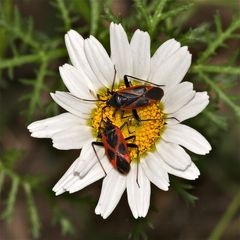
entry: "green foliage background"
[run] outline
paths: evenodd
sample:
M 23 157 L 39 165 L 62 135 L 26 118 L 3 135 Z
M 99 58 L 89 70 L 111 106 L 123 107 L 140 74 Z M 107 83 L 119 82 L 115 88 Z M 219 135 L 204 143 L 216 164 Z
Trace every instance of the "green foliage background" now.
M 24 1 L 2 0 L 0 6 L 0 142 L 0 187 L 1 239 L 13 237 L 8 229 L 14 229 L 14 219 L 17 209 L 26 209 L 22 216 L 27 222 L 26 238 L 53 239 L 57 238 L 97 239 L 148 239 L 188 239 L 236 239 L 240 237 L 240 220 L 239 216 L 240 200 L 239 182 L 240 183 L 239 125 L 240 115 L 239 86 L 240 74 L 240 7 L 238 1 L 188 1 L 158 0 L 110 1 L 78 0 Z M 97 37 L 109 51 L 109 37 L 108 26 L 110 21 L 122 23 L 130 37 L 136 28 L 149 32 L 151 36 L 151 46 L 152 54 L 166 39 L 173 38 L 188 46 L 193 55 L 193 63 L 185 79 L 194 83 L 195 89 L 208 91 L 210 95 L 210 104 L 200 116 L 187 122 L 206 136 L 214 147 L 210 155 L 202 157 L 191 155 L 196 162 L 202 173 L 200 180 L 193 183 L 172 177 L 170 194 L 153 189 L 152 205 L 146 219 L 134 220 L 127 206 L 121 204 L 116 208 L 123 209 L 123 214 L 117 209 L 107 222 L 94 215 L 94 206 L 98 200 L 100 182 L 94 186 L 77 194 L 57 197 L 51 192 L 51 188 L 79 153 L 75 152 L 62 152 L 52 149 L 49 141 L 31 139 L 26 129 L 27 124 L 38 119 L 56 115 L 61 111 L 48 95 L 52 91 L 65 89 L 58 72 L 58 67 L 69 60 L 64 44 L 64 35 L 71 27 L 85 37 L 91 34 Z M 164 218 L 158 217 L 165 212 L 163 203 L 156 200 L 163 198 L 178 204 L 172 206 L 177 212 L 179 221 L 191 222 L 191 216 L 186 217 L 177 207 L 183 208 L 187 212 L 201 212 L 197 205 L 189 208 L 181 201 L 176 200 L 178 195 L 188 204 L 193 205 L 198 198 L 192 195 L 194 186 L 203 190 L 203 194 L 196 192 L 200 202 L 202 194 L 209 196 L 209 211 L 205 209 L 205 213 L 209 213 L 211 204 L 224 200 L 213 215 L 199 217 L 199 225 L 211 218 L 208 227 L 196 232 L 184 225 L 171 223 L 171 228 L 164 227 L 166 222 L 171 222 L 171 215 Z M 210 5 L 214 12 L 206 13 L 206 19 L 198 14 L 205 14 Z M 180 234 L 179 226 L 185 227 L 185 236 Z M 48 8 L 34 9 L 35 4 Z M 111 231 L 108 226 L 114 226 L 117 231 Z M 49 236 L 45 231 L 50 231 Z M 227 12 L 228 16 L 223 15 Z

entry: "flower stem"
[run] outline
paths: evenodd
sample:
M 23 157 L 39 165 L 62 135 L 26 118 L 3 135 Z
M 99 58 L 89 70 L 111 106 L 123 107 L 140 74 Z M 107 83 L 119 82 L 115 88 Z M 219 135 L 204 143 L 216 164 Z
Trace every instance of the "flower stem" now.
M 71 20 L 69 16 L 68 8 L 65 5 L 64 1 L 62 0 L 57 0 L 57 2 L 56 2 L 61 14 L 62 19 L 64 23 L 65 32 L 66 31 L 68 31 L 71 27 Z
M 156 9 L 152 17 L 150 18 L 149 23 L 150 24 L 149 29 L 150 36 L 153 38 L 155 34 L 156 29 L 158 25 L 162 19 L 162 13 L 165 6 L 168 0 L 162 0 L 161 2 L 160 0 L 156 7 Z
M 16 67 L 17 66 L 19 66 L 30 63 L 37 62 L 47 59 L 48 60 L 56 59 L 60 57 L 62 57 L 66 55 L 66 50 L 64 49 L 59 49 L 55 50 L 47 52 L 39 52 L 35 54 L 31 54 L 23 56 L 17 56 L 13 58 L 4 60 L 5 61 L 0 61 L 0 69 Z
M 219 32 L 218 36 L 216 37 L 214 41 L 213 41 L 209 44 L 207 49 L 202 53 L 197 62 L 200 63 L 201 63 L 207 60 L 211 55 L 215 53 L 215 50 L 223 44 L 226 40 L 232 36 L 232 33 L 240 27 L 240 18 L 238 19 L 233 19 L 231 24 L 230 25 L 227 29 L 227 30 L 223 32 Z
M 229 224 L 231 220 L 234 216 L 240 207 L 240 192 L 239 190 L 231 202 L 227 209 L 224 213 L 222 217 L 216 226 L 213 230 L 208 239 L 209 240 L 216 240 L 220 239 L 222 235 L 223 235 L 225 230 Z
M 146 22 L 147 26 L 150 27 L 150 23 L 149 14 L 147 11 L 147 8 L 145 3 L 141 0 L 134 0 L 135 6 L 138 11 L 139 11 L 143 18 Z
M 198 72 L 198 71 L 210 73 L 222 73 L 227 74 L 236 75 L 240 74 L 240 68 L 238 67 L 225 66 L 217 65 L 204 65 L 198 64 L 200 65 L 195 65 L 192 69 L 193 72 Z
M 97 31 L 98 27 L 99 17 L 100 14 L 99 9 L 99 2 L 94 0 L 90 0 L 91 10 L 91 19 L 90 30 L 90 34 L 95 35 Z
M 27 182 L 26 181 L 23 185 L 25 192 L 27 200 L 27 204 L 30 217 L 30 220 L 32 228 L 32 232 L 34 239 L 39 238 L 40 230 L 41 226 L 39 217 L 35 202 L 34 201 L 32 190 L 32 189 L 31 185 Z
M 216 83 L 207 76 L 200 71 L 199 70 L 199 74 L 202 79 L 217 93 L 221 100 L 225 102 L 225 104 L 226 104 L 234 110 L 238 118 L 240 119 L 240 107 L 233 102 L 224 92 Z
M 30 100 L 29 107 L 27 114 L 27 117 L 28 121 L 32 120 L 33 116 L 37 106 L 39 103 L 40 95 L 43 84 L 44 78 L 46 74 L 47 70 L 48 62 L 47 60 L 45 61 L 43 61 L 39 69 L 39 72 L 37 78 L 35 82 L 32 96 Z

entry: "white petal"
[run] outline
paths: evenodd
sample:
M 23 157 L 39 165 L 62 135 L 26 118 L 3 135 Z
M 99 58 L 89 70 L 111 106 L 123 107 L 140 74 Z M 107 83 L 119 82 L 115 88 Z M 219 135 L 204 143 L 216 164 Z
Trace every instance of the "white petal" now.
M 160 46 L 154 54 L 151 59 L 151 74 L 155 72 L 159 65 L 163 64 L 174 52 L 180 48 L 180 43 L 178 42 L 174 39 L 169 39 Z M 153 76 L 149 77 L 151 78 Z
M 149 152 L 144 158 L 143 160 L 142 158 L 140 164 L 149 180 L 159 188 L 165 191 L 167 191 L 169 186 L 169 179 L 167 171 L 165 169 L 164 165 L 160 159 L 158 158 L 160 158 L 158 154 Z
M 177 169 L 174 168 L 170 166 L 164 162 L 163 161 L 164 167 L 168 173 L 169 173 L 176 176 L 186 179 L 190 180 L 194 180 L 197 179 L 200 174 L 199 170 L 198 169 L 194 163 L 192 162 L 190 166 L 186 169 L 184 171 Z
M 93 86 L 91 82 L 86 75 L 81 69 L 78 69 L 68 64 L 64 64 L 63 66 L 59 68 L 60 74 L 66 86 L 71 93 L 76 96 L 81 98 L 90 99 L 94 99 L 95 95 L 95 91 Z
M 129 74 L 127 75 L 132 75 L 133 73 L 133 62 L 131 50 L 128 40 L 127 34 L 126 33 L 121 25 L 122 24 L 117 24 L 111 23 L 110 26 L 110 37 L 111 53 L 111 57 L 112 61 L 115 66 L 118 73 L 120 79 L 123 79 L 124 75 Z
M 178 84 L 165 91 L 162 100 L 164 107 L 164 112 L 169 114 L 175 112 L 191 101 L 194 97 L 196 93 L 193 90 L 193 84 L 189 82 L 185 82 Z
M 173 117 L 177 119 L 177 120 L 172 119 L 168 119 L 171 121 L 167 121 L 168 123 L 171 122 L 172 124 L 176 124 L 179 120 L 180 122 L 185 120 L 196 116 L 197 115 L 208 105 L 209 101 L 209 97 L 207 93 L 208 92 L 197 92 L 192 100 L 176 112 L 173 113 L 169 115 L 169 118 Z
M 76 31 L 72 30 L 70 30 L 65 36 L 65 41 L 66 45 L 72 64 L 77 68 L 82 70 L 86 75 L 90 81 L 92 81 L 93 87 L 94 85 L 96 92 L 98 89 L 94 84 L 96 83 L 97 79 L 90 66 L 85 55 L 84 48 L 84 40 L 81 35 L 79 35 Z
M 78 191 L 84 188 L 94 182 L 105 176 L 105 174 L 99 164 L 95 164 L 93 167 L 84 178 L 80 178 L 76 173 L 74 170 L 74 168 L 78 163 L 80 159 L 78 157 L 78 159 L 74 161 L 74 162 L 63 176 L 57 183 L 54 187 L 53 190 L 56 194 L 57 195 L 61 194 L 66 191 L 68 191 L 71 193 Z M 101 159 L 101 160 L 103 164 L 104 168 L 107 173 L 113 168 L 107 159 L 108 158 L 106 158 Z
M 190 157 L 183 148 L 178 145 L 178 144 L 166 142 L 162 139 L 161 139 L 159 143 L 156 144 L 156 147 L 159 154 L 162 160 L 168 165 L 176 169 L 184 171 L 185 170 L 190 166 L 192 162 Z
M 170 86 L 174 85 L 182 81 L 182 80 L 189 68 L 191 64 L 191 55 L 188 50 L 187 47 L 181 47 L 181 48 L 174 51 L 174 53 L 169 56 L 165 58 L 164 62 L 159 61 L 161 62 L 158 64 L 156 64 L 155 69 L 151 68 L 151 74 L 150 81 L 157 84 L 161 84 L 165 85 Z
M 211 147 L 207 140 L 198 132 L 192 128 L 182 124 L 178 124 L 174 125 L 167 125 L 166 129 L 163 134 L 162 137 L 165 141 L 174 143 L 179 144 L 191 151 L 197 154 L 205 155 L 206 154 L 211 150 Z
M 100 215 L 105 219 L 110 215 L 115 208 L 119 201 L 126 187 L 126 176 L 122 175 L 114 169 L 104 178 L 101 193 L 98 203 L 95 210 L 95 213 Z
M 80 177 L 81 178 L 85 176 L 88 172 L 98 161 L 97 157 L 93 149 L 92 145 L 92 141 L 85 144 L 81 151 L 79 164 L 76 165 L 74 169 L 74 171 L 78 173 Z M 104 147 L 98 147 L 96 146 L 95 148 L 97 152 L 99 159 L 102 159 L 105 152 L 105 151 Z
M 85 119 L 89 119 L 89 117 L 94 107 L 96 107 L 96 103 L 95 102 L 91 102 L 83 101 L 74 96 L 69 93 L 65 92 L 61 92 L 57 91 L 55 94 L 51 93 L 51 96 L 56 103 L 60 106 L 66 110 L 79 117 Z
M 52 136 L 53 143 L 53 147 L 64 150 L 75 149 L 80 149 L 88 142 L 92 139 L 92 128 L 87 126 L 83 126 L 81 125 L 79 126 L 75 126 L 67 129 L 61 130 L 63 131 L 58 132 Z
M 59 191 L 55 192 L 55 196 L 58 196 L 64 193 L 65 192 L 67 191 L 63 188 L 62 187 Z
M 102 45 L 97 39 L 92 36 L 89 37 L 91 38 L 86 39 L 84 43 L 84 48 L 86 56 L 91 67 L 97 77 L 98 81 L 95 83 L 98 87 L 99 89 L 103 87 L 104 86 L 108 89 L 112 84 L 114 76 L 114 68 L 112 62 L 103 46 Z
M 69 181 L 70 177 L 71 179 L 73 175 L 73 171 L 76 164 L 78 163 L 79 159 L 78 157 L 71 165 L 65 173 L 55 185 L 52 190 L 55 192 L 60 192 L 60 190 L 64 189 L 64 186 L 67 181 Z
M 65 182 L 63 182 L 62 186 L 58 191 L 57 190 L 55 194 L 58 195 L 59 195 L 67 191 L 69 191 L 69 188 L 75 184 L 79 179 L 79 176 L 77 175 L 73 172 L 67 177 L 69 178 L 66 178 Z
M 132 52 L 133 60 L 133 76 L 142 79 L 148 79 L 149 74 L 150 70 L 150 38 L 149 33 L 138 30 L 136 30 L 131 40 L 130 44 Z
M 88 172 L 82 179 L 79 175 L 76 180 L 72 185 L 68 185 L 67 187 L 67 191 L 69 191 L 69 193 L 73 193 L 82 189 L 94 182 L 99 180 L 100 179 L 105 176 L 105 174 L 102 168 L 98 162 L 88 171 Z M 101 162 L 103 166 L 105 171 L 106 171 L 107 175 L 110 174 L 111 170 L 112 170 L 112 166 L 106 156 L 101 159 Z
M 137 164 L 133 163 L 132 165 L 131 163 L 131 170 L 127 176 L 127 192 L 128 202 L 131 210 L 133 214 L 134 218 L 143 217 L 145 217 L 148 211 L 150 203 L 150 194 L 151 190 L 150 186 L 150 182 L 146 176 L 145 175 L 140 165 L 137 174 Z M 138 180 L 139 186 L 137 183 L 136 177 Z
M 33 134 L 31 134 L 32 137 L 43 138 L 52 138 L 53 135 L 63 130 L 76 126 L 86 125 L 86 120 L 84 120 L 70 113 L 64 113 L 53 117 L 41 120 L 31 123 L 28 127 L 29 131 Z

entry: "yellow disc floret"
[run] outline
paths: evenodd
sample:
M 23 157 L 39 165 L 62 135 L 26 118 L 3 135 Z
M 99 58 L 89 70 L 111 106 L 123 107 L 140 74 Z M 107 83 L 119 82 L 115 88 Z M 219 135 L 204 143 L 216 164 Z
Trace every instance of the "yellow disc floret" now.
M 156 103 L 145 106 L 137 109 L 137 113 L 142 121 L 140 123 L 134 119 L 131 111 L 125 111 L 123 116 L 121 112 L 109 106 L 105 107 L 107 103 L 103 102 L 97 102 L 97 108 L 92 112 L 91 119 L 91 126 L 93 127 L 95 135 L 99 129 L 99 125 L 102 119 L 105 120 L 110 119 L 115 126 L 121 127 L 127 121 L 129 128 L 125 127 L 122 130 L 124 137 L 134 136 L 136 137 L 128 141 L 129 143 L 133 143 L 138 146 L 140 155 L 152 150 L 155 146 L 155 142 L 159 139 L 164 129 L 165 117 L 164 113 L 162 111 L 161 103 Z M 132 160 L 137 160 L 137 150 L 134 148 L 129 148 L 130 155 Z M 107 93 L 103 94 L 101 93 L 100 99 L 104 100 L 108 99 L 112 96 Z

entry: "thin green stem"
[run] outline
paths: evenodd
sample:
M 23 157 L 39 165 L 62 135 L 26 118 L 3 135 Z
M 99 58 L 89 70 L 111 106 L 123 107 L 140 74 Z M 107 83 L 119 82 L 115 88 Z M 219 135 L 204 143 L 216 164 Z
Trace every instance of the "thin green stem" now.
M 204 65 L 198 64 L 200 65 L 196 65 L 192 68 L 192 72 L 197 72 L 199 71 L 209 73 L 221 73 L 233 75 L 237 75 L 240 74 L 240 68 L 238 67 L 227 66 L 215 65 Z
M 150 21 L 150 27 L 149 32 L 151 37 L 155 37 L 154 36 L 156 29 L 162 18 L 162 13 L 165 6 L 168 0 L 161 0 L 156 7 L 156 9 L 153 16 L 151 17 L 149 23 Z
M 32 228 L 32 233 L 34 238 L 38 238 L 40 233 L 40 223 L 39 214 L 38 214 L 36 206 L 34 202 L 31 185 L 27 182 L 26 181 L 23 185 L 25 192 L 27 200 L 27 204 L 30 217 L 30 220 Z
M 46 52 L 39 52 L 35 54 L 31 54 L 23 56 L 17 56 L 13 58 L 9 59 L 5 59 L 0 61 L 0 69 L 11 68 L 19 66 L 30 63 L 38 62 L 46 59 L 49 61 L 55 59 L 57 59 L 61 57 L 66 56 L 66 50 L 64 49 L 57 49 L 55 50 L 54 50 Z
M 34 85 L 33 93 L 32 93 L 29 105 L 29 108 L 27 112 L 27 117 L 28 121 L 32 120 L 33 115 L 36 109 L 36 107 L 39 103 L 38 102 L 40 99 L 40 95 L 42 88 L 44 79 L 47 72 L 48 61 L 46 60 L 44 61 L 43 61 L 40 67 L 35 84 Z
M 71 27 L 71 20 L 69 16 L 68 8 L 65 5 L 65 4 L 64 0 L 56 0 L 57 2 L 58 9 L 60 10 L 61 16 L 64 23 L 65 32 L 66 31 L 68 31 Z
M 17 38 L 21 39 L 22 42 L 28 45 L 33 48 L 38 49 L 39 47 L 39 43 L 34 39 L 33 38 L 31 34 L 29 33 L 26 34 L 26 32 L 21 30 L 20 26 L 21 26 L 19 22 L 19 25 L 11 24 L 10 24 L 3 19 L 1 19 L 0 22 L 0 26 L 4 28 L 7 31 L 14 36 L 18 37 Z
M 204 110 L 203 115 L 207 118 L 212 122 L 217 125 L 220 129 L 226 130 L 227 128 L 227 124 L 226 120 L 223 116 L 219 115 L 215 115 L 217 114 L 207 110 Z
M 240 18 L 236 19 L 234 19 L 231 24 L 227 29 L 225 32 L 222 32 L 218 34 L 218 37 L 217 37 L 211 42 L 210 43 L 205 51 L 202 53 L 197 62 L 199 63 L 203 63 L 205 61 L 213 54 L 214 54 L 215 50 L 223 44 L 227 39 L 231 37 L 233 32 L 237 30 L 240 26 Z
M 12 179 L 12 185 L 8 196 L 7 203 L 6 207 L 3 213 L 2 212 L 2 217 L 4 220 L 5 218 L 8 223 L 12 220 L 11 219 L 13 213 L 16 200 L 16 198 L 19 182 L 19 177 L 15 176 Z
M 187 3 L 189 4 L 182 5 L 176 8 L 174 8 L 174 9 L 162 14 L 162 15 L 161 19 L 163 20 L 174 17 L 183 12 L 190 9 L 193 5 L 193 3 Z
M 99 6 L 100 8 L 99 3 L 99 2 L 95 0 L 90 0 L 91 10 L 91 15 L 90 30 L 90 34 L 95 35 L 97 31 L 98 27 L 99 17 L 100 13 Z
M 12 0 L 6 0 L 1 3 L 0 6 L 2 14 L 4 13 L 4 18 L 7 20 L 5 21 L 10 21 L 12 19 L 14 4 L 13 6 Z M 1 41 L 0 48 L 0 55 L 1 57 L 4 56 L 7 47 L 8 41 L 8 37 L 6 33 L 6 29 L 5 28 L 0 26 L 0 43 Z
M 12 181 L 12 185 L 7 198 L 6 207 L 3 213 L 2 214 L 2 218 L 6 219 L 7 222 L 10 222 L 14 211 L 15 201 L 16 203 L 16 197 L 19 186 L 23 186 L 27 199 L 27 204 L 29 212 L 31 225 L 32 225 L 32 231 L 31 229 L 34 238 L 38 238 L 39 237 L 40 229 L 40 222 L 39 215 L 36 208 L 36 205 L 33 199 L 32 189 L 36 182 L 35 183 L 32 179 L 28 180 L 27 180 L 25 176 L 19 175 L 16 173 L 10 168 L 6 166 L 1 162 L 0 163 L 0 172 L 5 174 L 3 175 L 10 177 Z
M 217 240 L 221 238 L 224 233 L 225 230 L 236 213 L 240 208 L 240 192 L 239 190 L 229 205 L 227 209 L 224 213 L 222 217 L 216 226 L 213 230 L 208 239 L 209 240 Z
M 222 101 L 224 101 L 226 105 L 227 105 L 234 110 L 238 118 L 240 119 L 240 107 L 233 102 L 224 92 L 216 83 L 207 76 L 200 71 L 199 70 L 199 74 L 204 81 L 212 88 L 212 90 L 216 92 Z
M 0 171 L 0 194 L 1 192 L 3 187 L 5 174 L 3 171 Z
M 6 173 L 4 174 L 12 178 L 16 177 L 17 179 L 18 176 L 16 174 L 15 175 L 13 171 L 9 169 L 5 166 L 4 166 L 3 162 L 0 161 L 0 171 Z
M 142 1 L 144 0 L 134 0 L 134 2 L 136 9 L 140 12 L 142 16 L 145 20 L 148 27 L 149 29 L 150 25 L 150 20 L 149 15 L 147 11 L 147 8 L 144 2 Z

